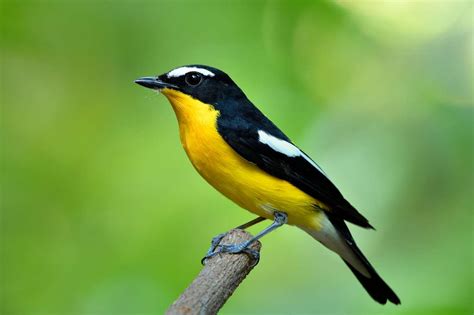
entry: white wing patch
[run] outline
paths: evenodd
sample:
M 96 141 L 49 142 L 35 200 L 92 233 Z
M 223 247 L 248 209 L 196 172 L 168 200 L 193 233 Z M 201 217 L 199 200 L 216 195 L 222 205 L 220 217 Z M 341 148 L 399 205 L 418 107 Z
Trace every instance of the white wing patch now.
M 294 157 L 301 156 L 314 167 L 320 171 L 323 175 L 327 176 L 323 170 L 320 167 L 298 148 L 292 144 L 286 141 L 273 136 L 269 134 L 262 130 L 258 130 L 259 140 L 262 143 L 266 144 L 274 150 L 283 154 L 289 157 Z
M 258 133 L 260 142 L 265 144 L 269 146 L 274 150 L 283 154 L 290 157 L 300 156 L 303 154 L 302 153 L 297 147 L 292 144 L 288 142 L 275 137 L 269 134 L 262 130 L 259 130 Z
M 209 76 L 212 77 L 216 75 L 212 72 L 206 69 L 195 67 L 179 67 L 167 73 L 167 77 L 169 78 L 174 77 L 180 77 L 190 72 L 196 72 L 200 73 L 205 76 Z

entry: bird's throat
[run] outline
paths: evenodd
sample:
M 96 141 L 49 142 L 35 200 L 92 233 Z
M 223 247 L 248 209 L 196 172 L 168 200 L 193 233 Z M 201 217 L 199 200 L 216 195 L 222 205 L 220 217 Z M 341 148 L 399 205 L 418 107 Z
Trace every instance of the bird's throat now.
M 219 115 L 219 112 L 212 105 L 204 103 L 184 93 L 174 90 L 165 88 L 162 92 L 168 99 L 172 106 L 178 120 L 180 128 L 197 127 L 197 125 L 202 125 L 202 127 L 215 126 Z

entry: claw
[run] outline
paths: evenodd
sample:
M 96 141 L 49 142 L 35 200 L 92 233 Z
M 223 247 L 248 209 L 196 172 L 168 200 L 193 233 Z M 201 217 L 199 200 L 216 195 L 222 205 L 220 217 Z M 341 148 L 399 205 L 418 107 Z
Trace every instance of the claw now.
M 242 252 L 246 253 L 249 257 L 252 263 L 252 266 L 250 267 L 255 267 L 259 262 L 260 258 L 260 254 L 259 251 L 249 248 L 245 248 Z
M 201 264 L 204 265 L 207 259 L 213 257 L 217 253 L 216 250 L 217 247 L 226 234 L 227 233 L 222 233 L 212 238 L 211 245 L 206 253 L 205 258 L 204 256 L 201 260 Z

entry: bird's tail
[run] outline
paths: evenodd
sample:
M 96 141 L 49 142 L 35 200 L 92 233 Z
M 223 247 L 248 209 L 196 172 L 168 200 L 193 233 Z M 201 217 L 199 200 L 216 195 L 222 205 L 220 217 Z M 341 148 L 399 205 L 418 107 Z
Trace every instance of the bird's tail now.
M 395 304 L 400 304 L 400 300 L 396 294 L 378 274 L 357 246 L 351 235 L 349 230 L 343 220 L 327 215 L 322 222 L 324 227 L 319 231 L 304 229 L 307 232 L 314 238 L 330 249 L 338 254 L 351 270 L 370 296 L 376 301 L 382 304 L 386 304 L 387 300 Z
M 400 304 L 400 300 L 393 290 L 389 287 L 385 281 L 377 274 L 373 268 L 369 278 L 365 276 L 357 270 L 349 263 L 343 259 L 343 260 L 351 270 L 362 285 L 368 293 L 373 299 L 381 304 L 386 304 L 387 300 L 397 305 Z

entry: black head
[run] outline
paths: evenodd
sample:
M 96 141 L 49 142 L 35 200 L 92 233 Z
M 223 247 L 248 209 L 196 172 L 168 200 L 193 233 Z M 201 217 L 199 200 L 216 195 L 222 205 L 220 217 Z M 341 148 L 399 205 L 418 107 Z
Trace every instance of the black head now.
M 162 90 L 165 94 L 167 89 L 176 90 L 192 97 L 204 103 L 212 105 L 217 108 L 230 101 L 246 98 L 244 94 L 241 90 L 232 80 L 227 74 L 222 71 L 212 67 L 201 65 L 190 65 L 177 68 L 156 77 L 147 77 L 141 78 L 135 81 L 136 83 L 151 89 Z

